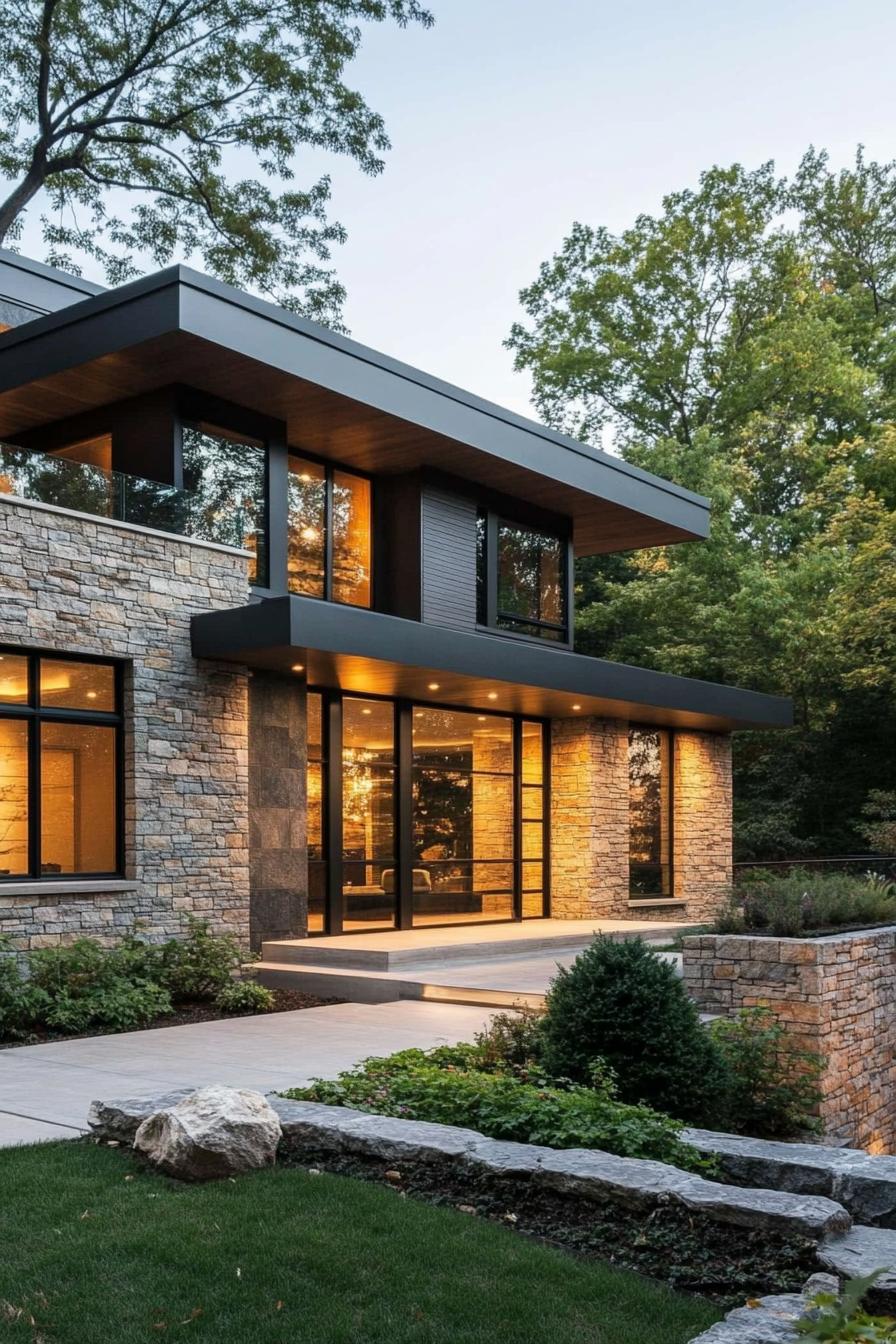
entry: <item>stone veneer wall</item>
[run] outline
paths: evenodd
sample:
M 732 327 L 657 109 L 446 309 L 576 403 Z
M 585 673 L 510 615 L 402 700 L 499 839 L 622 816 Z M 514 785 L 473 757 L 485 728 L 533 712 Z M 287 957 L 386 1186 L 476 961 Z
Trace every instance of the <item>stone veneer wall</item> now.
M 250 943 L 255 951 L 265 939 L 302 936 L 307 932 L 308 873 L 306 839 L 307 747 L 305 683 L 266 672 L 253 672 L 249 684 L 249 855 L 251 898 Z
M 732 879 L 732 804 L 730 736 L 689 731 L 675 732 L 673 791 L 673 899 L 677 903 L 629 904 L 629 816 L 628 721 L 593 718 L 567 718 L 552 722 L 551 831 L 552 913 L 559 918 L 590 918 L 704 920 L 725 902 Z
M 756 1005 L 768 1005 L 798 1046 L 823 1054 L 827 1062 L 821 1084 L 823 1099 L 817 1111 L 829 1136 L 877 1152 L 896 1152 L 896 928 L 887 928 L 808 939 L 737 936 L 702 936 L 685 939 L 683 970 L 686 988 L 702 1009 L 726 1015 Z
M 196 662 L 190 651 L 190 618 L 196 613 L 241 605 L 248 599 L 247 558 L 244 553 L 0 496 L 0 643 L 76 655 L 83 653 L 125 660 L 125 880 L 87 886 L 84 882 L 18 883 L 0 891 L 0 928 L 22 948 L 48 946 L 88 933 L 112 942 L 138 921 L 158 936 L 177 932 L 190 912 L 247 940 L 249 898 L 247 673 L 233 665 Z

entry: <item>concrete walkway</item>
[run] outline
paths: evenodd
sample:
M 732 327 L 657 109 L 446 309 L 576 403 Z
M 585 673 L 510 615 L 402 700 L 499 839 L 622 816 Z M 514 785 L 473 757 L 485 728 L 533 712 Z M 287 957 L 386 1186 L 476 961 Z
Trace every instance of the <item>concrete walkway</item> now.
M 401 1001 L 381 1004 L 349 1003 L 299 1011 L 21 1047 L 0 1051 L 0 1147 L 48 1139 L 71 1138 L 84 1131 L 88 1106 L 92 1099 L 150 1095 L 179 1087 L 219 1083 L 268 1091 L 299 1085 L 316 1076 L 332 1077 L 370 1055 L 384 1055 L 408 1047 L 428 1047 L 470 1039 L 490 1018 L 489 1010 L 466 1005 Z

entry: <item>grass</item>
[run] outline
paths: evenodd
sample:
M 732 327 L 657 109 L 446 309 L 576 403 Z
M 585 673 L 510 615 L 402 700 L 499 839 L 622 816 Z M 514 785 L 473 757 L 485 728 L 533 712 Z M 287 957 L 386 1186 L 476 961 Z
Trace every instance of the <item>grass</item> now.
M 488 1221 L 400 1197 L 392 1191 L 347 1178 L 279 1168 L 229 1182 L 189 1187 L 146 1173 L 127 1152 L 78 1141 L 0 1150 L 0 1339 L 43 1344 L 127 1344 L 163 1338 L 223 1344 L 524 1344 L 683 1344 L 719 1318 L 719 1310 L 701 1298 L 681 1296 L 640 1276 L 565 1255 Z

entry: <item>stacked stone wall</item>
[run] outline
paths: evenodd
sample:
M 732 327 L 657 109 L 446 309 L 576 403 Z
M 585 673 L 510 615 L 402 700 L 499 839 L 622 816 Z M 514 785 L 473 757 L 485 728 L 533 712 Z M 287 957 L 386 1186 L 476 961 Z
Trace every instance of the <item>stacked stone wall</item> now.
M 686 988 L 703 1010 L 729 1015 L 742 1009 L 766 1004 L 776 1015 L 796 1045 L 823 1055 L 825 1062 L 818 1113 L 828 1136 L 876 1152 L 896 1152 L 896 928 L 888 928 L 809 939 L 721 936 L 698 936 L 686 940 L 683 967 Z
M 97 883 L 93 891 L 82 882 L 18 883 L 0 892 L 0 929 L 23 948 L 52 946 L 86 933 L 113 942 L 139 922 L 153 935 L 177 933 L 191 913 L 247 941 L 249 896 L 247 672 L 235 666 L 194 660 L 190 647 L 190 618 L 197 613 L 240 606 L 248 600 L 247 557 L 242 552 L 0 497 L 0 643 L 25 649 L 106 657 L 124 661 L 125 780 L 123 810 L 126 868 L 121 881 Z

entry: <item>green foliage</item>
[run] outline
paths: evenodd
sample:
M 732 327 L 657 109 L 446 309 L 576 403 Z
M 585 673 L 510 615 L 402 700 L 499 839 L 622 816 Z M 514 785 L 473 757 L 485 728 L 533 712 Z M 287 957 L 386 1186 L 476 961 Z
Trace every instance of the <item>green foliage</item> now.
M 275 1005 L 274 995 L 269 989 L 253 980 L 234 980 L 219 990 L 215 997 L 215 1006 L 224 1012 L 236 1014 L 259 1013 L 271 1012 Z
M 28 1028 L 42 1017 L 49 1003 L 49 999 L 45 992 L 24 978 L 21 973 L 9 936 L 0 935 L 0 1039 L 17 1039 L 27 1035 Z
M 867 1276 L 849 1280 L 839 1296 L 826 1293 L 817 1294 L 811 1301 L 809 1308 L 794 1327 L 797 1334 L 807 1340 L 827 1344 L 877 1344 L 896 1340 L 896 1320 L 890 1317 L 868 1315 L 861 1307 L 863 1299 L 883 1272 L 879 1270 Z
M 796 1048 L 771 1011 L 764 1007 L 754 1007 L 710 1023 L 709 1032 L 724 1058 L 731 1080 L 729 1100 L 729 1127 L 740 1133 L 761 1138 L 791 1138 L 804 1131 L 821 1129 L 813 1109 L 821 1098 L 819 1082 L 825 1063 L 816 1053 Z
M 896 792 L 887 790 L 871 790 L 862 809 L 863 820 L 858 828 L 863 836 L 876 852 L 889 856 L 896 855 Z
M 794 696 L 798 724 L 790 733 L 740 734 L 735 746 L 736 857 L 752 859 L 855 852 L 868 828 L 861 812 L 871 790 L 888 790 L 896 769 L 896 272 L 896 164 L 868 163 L 860 151 L 850 169 L 833 174 L 824 154 L 811 150 L 790 183 L 778 179 L 772 166 L 711 168 L 693 189 L 672 193 L 656 216 L 641 216 L 619 235 L 578 223 L 522 297 L 526 318 L 508 338 L 518 366 L 531 372 L 537 408 L 553 425 L 595 437 L 609 429 L 625 458 L 711 497 L 712 531 L 706 543 L 584 560 L 577 566 L 577 648 L 612 659 Z
M 613 1098 L 606 1089 L 547 1082 L 542 1075 L 500 1070 L 491 1058 L 483 1064 L 482 1046 L 457 1046 L 430 1051 L 406 1050 L 384 1059 L 368 1059 L 355 1069 L 341 1074 L 336 1082 L 316 1080 L 308 1087 L 291 1090 L 285 1096 L 413 1119 L 471 1128 L 497 1139 L 534 1143 L 558 1148 L 587 1147 L 626 1156 L 659 1160 L 687 1170 L 706 1171 L 706 1162 L 678 1137 L 680 1126 L 668 1117 L 646 1107 L 626 1105 Z
M 896 923 L 896 884 L 870 874 L 859 876 L 841 872 L 822 873 L 795 868 L 782 873 L 759 869 L 751 871 L 734 894 L 727 908 L 722 911 L 714 926 L 717 933 L 736 933 L 759 932 L 781 937 L 795 937 L 805 933 L 842 927 Z
M 610 1067 L 618 1082 L 619 1095 L 626 1103 L 645 1104 L 683 1120 L 711 1126 L 725 1116 L 730 1079 L 720 1052 L 701 1025 L 697 1014 L 672 966 L 640 940 L 614 942 L 600 937 L 567 969 L 561 969 L 548 994 L 547 1011 L 542 1030 L 544 1067 L 555 1077 L 568 1077 L 581 1084 L 589 1082 L 597 1058 Z
M 328 220 L 329 178 L 294 186 L 296 158 L 307 149 L 348 156 L 368 175 L 380 172 L 388 140 L 382 120 L 342 78 L 361 45 L 362 25 L 388 21 L 429 26 L 433 18 L 416 0 L 129 0 L 127 4 L 97 0 L 0 0 L 0 180 L 6 178 L 8 194 L 0 203 L 0 245 L 19 235 L 24 210 L 43 191 L 48 208 L 41 220 L 50 262 L 72 266 L 71 251 L 95 257 L 104 264 L 110 283 L 120 283 L 138 273 L 135 256 L 146 255 L 158 266 L 197 253 L 206 269 L 227 282 L 250 286 L 312 316 L 337 319 L 343 293 L 327 265 L 331 247 L 345 238 L 343 228 Z M 237 176 L 250 163 L 256 176 Z
M 159 978 L 168 990 L 175 1002 L 213 999 L 230 984 L 233 974 L 241 964 L 241 952 L 237 940 L 229 935 L 216 935 L 211 932 L 208 921 L 189 916 L 187 920 L 187 931 L 184 937 L 167 941 L 159 951 Z
M 543 1014 L 535 1009 L 524 1009 L 508 1013 L 496 1013 L 484 1030 L 474 1036 L 481 1068 L 490 1065 L 502 1068 L 527 1068 L 539 1061 L 543 1043 L 542 1034 Z
M 99 1028 L 126 1030 L 145 1026 L 155 1018 L 172 1010 L 171 997 L 166 989 L 146 976 L 147 965 L 136 941 L 129 940 L 119 948 L 105 948 L 91 939 L 82 938 L 69 945 L 32 951 L 29 957 L 30 983 L 47 997 L 41 1020 L 49 1028 L 74 1033 Z

